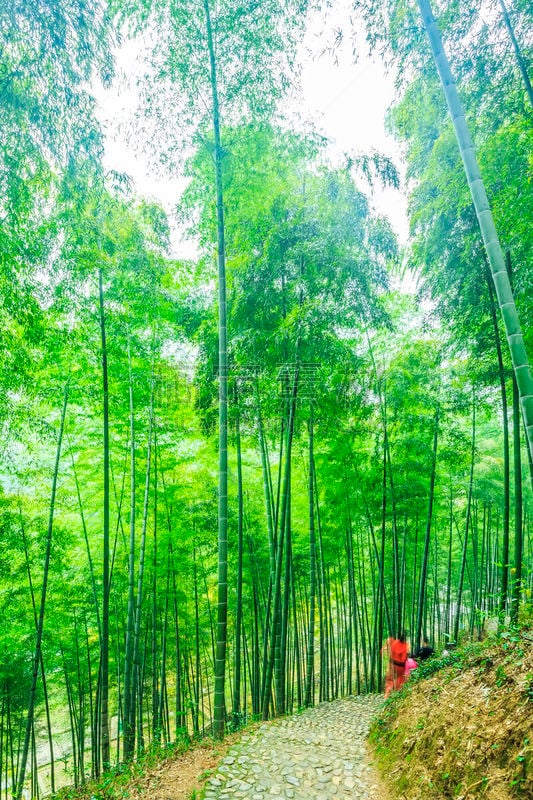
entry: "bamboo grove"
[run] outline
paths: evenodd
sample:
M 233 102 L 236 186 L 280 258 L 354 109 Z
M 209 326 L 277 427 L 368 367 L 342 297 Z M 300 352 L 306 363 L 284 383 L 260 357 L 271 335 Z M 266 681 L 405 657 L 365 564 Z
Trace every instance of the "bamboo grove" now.
M 6 112 L 0 144 L 0 318 L 2 458 L 0 500 L 0 798 L 39 797 L 186 738 L 222 734 L 252 719 L 266 719 L 350 693 L 382 691 L 384 639 L 405 630 L 414 651 L 427 636 L 437 647 L 485 635 L 487 626 L 528 618 L 533 598 L 532 460 L 527 437 L 527 377 L 516 381 L 509 346 L 517 343 L 507 301 L 503 319 L 460 155 L 417 4 L 355 2 L 372 50 L 380 51 L 397 70 L 398 95 L 389 120 L 404 149 L 410 196 L 411 241 L 401 249 L 389 222 L 373 208 L 372 186 L 399 187 L 398 170 L 388 157 L 371 152 L 333 163 L 322 135 L 290 125 L 278 110 L 295 89 L 296 57 L 308 17 L 319 11 L 302 0 L 237 3 L 114 3 L 48 0 L 45 14 L 24 0 L 0 9 L 0 79 Z M 521 353 L 532 352 L 532 112 L 525 31 L 531 23 L 531 5 L 517 1 L 510 9 L 501 2 L 482 10 L 494 23 L 488 33 L 482 11 L 442 3 L 434 11 L 455 75 L 505 260 L 506 284 L 522 327 Z M 182 169 L 189 178 L 177 214 L 198 241 L 198 258 L 189 261 L 172 256 L 172 222 L 157 204 L 134 194 L 126 177 L 104 170 L 103 140 L 89 86 L 113 79 L 113 47 L 119 34 L 136 35 L 155 34 L 139 91 L 138 134 L 170 170 Z

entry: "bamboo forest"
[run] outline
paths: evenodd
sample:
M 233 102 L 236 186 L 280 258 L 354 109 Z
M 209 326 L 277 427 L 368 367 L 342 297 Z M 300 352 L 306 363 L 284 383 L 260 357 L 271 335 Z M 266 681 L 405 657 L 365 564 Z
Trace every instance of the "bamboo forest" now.
M 333 705 L 369 696 L 377 714 L 388 674 L 387 641 L 406 641 L 409 651 L 466 652 L 493 632 L 531 662 L 533 610 L 533 5 L 521 0 L 293 0 L 1 0 L 0 5 L 0 532 L 0 800 L 44 797 L 86 785 L 180 742 L 209 738 L 216 743 L 255 723 L 266 737 Z M 321 35 L 315 71 L 349 49 L 351 60 L 378 63 L 392 92 L 385 123 L 395 152 L 369 148 L 340 153 L 302 105 L 300 79 L 310 37 Z M 130 103 L 120 134 L 176 192 L 167 206 L 111 160 L 100 104 L 111 88 Z M 511 793 L 483 797 L 532 797 L 533 753 L 525 738 Z M 349 778 L 316 796 L 288 772 L 286 797 L 366 797 Z M 204 797 L 266 797 L 238 777 L 234 795 L 214 778 Z M 382 192 L 407 211 L 405 236 L 376 199 Z M 394 797 L 474 797 L 462 783 L 462 793 L 400 794 Z M 525 668 L 521 696 L 533 701 L 533 671 Z M 472 772 L 469 783 L 489 792 L 491 780 Z M 94 788 L 83 798 L 116 797 Z M 175 242 L 194 242 L 186 256 Z

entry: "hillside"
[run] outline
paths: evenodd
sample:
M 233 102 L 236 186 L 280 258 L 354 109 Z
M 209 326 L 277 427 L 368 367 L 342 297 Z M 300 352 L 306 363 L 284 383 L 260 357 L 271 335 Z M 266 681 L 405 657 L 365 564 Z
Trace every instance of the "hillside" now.
M 101 780 L 76 790 L 64 789 L 59 796 L 65 800 L 126 800 L 186 800 L 190 798 L 257 797 L 262 793 L 310 800 L 334 795 L 336 799 L 453 800 L 528 800 L 533 797 L 533 628 L 519 633 L 506 632 L 485 642 L 469 644 L 446 658 L 434 658 L 418 669 L 404 689 L 382 705 L 382 696 L 369 694 L 334 700 L 280 720 L 256 723 L 217 742 L 209 738 L 184 749 L 178 747 L 161 760 L 155 753 Z M 367 733 L 373 717 L 368 753 Z
M 378 763 L 394 797 L 404 800 L 447 798 L 459 800 L 481 797 L 491 800 L 506 800 L 510 798 L 533 798 L 533 633 L 530 629 L 521 635 L 507 633 L 486 643 L 469 645 L 446 659 L 432 661 L 399 693 L 388 702 L 373 727 L 371 737 Z

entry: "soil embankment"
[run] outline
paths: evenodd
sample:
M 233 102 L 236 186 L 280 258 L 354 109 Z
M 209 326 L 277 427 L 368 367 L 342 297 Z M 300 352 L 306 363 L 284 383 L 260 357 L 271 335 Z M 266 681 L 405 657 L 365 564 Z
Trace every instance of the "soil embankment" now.
M 467 800 L 480 797 L 490 800 L 533 799 L 533 635 L 531 631 L 525 634 L 506 634 L 495 642 L 471 645 L 446 660 L 430 663 L 407 687 L 389 702 L 374 725 L 371 738 L 378 762 L 393 796 L 401 800 L 447 800 Z

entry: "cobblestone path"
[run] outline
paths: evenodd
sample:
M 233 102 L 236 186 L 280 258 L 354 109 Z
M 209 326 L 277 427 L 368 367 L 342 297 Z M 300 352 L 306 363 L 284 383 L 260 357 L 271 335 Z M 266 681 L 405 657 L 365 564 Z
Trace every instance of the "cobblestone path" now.
M 237 797 L 252 800 L 273 800 L 277 798 L 298 800 L 380 800 L 374 771 L 367 761 L 365 741 L 372 718 L 380 706 L 382 698 L 375 695 L 353 697 L 322 704 L 301 714 L 276 722 L 263 725 L 252 734 L 243 736 L 239 743 L 230 749 L 215 773 L 207 782 L 204 796 L 206 800 L 232 800 Z

